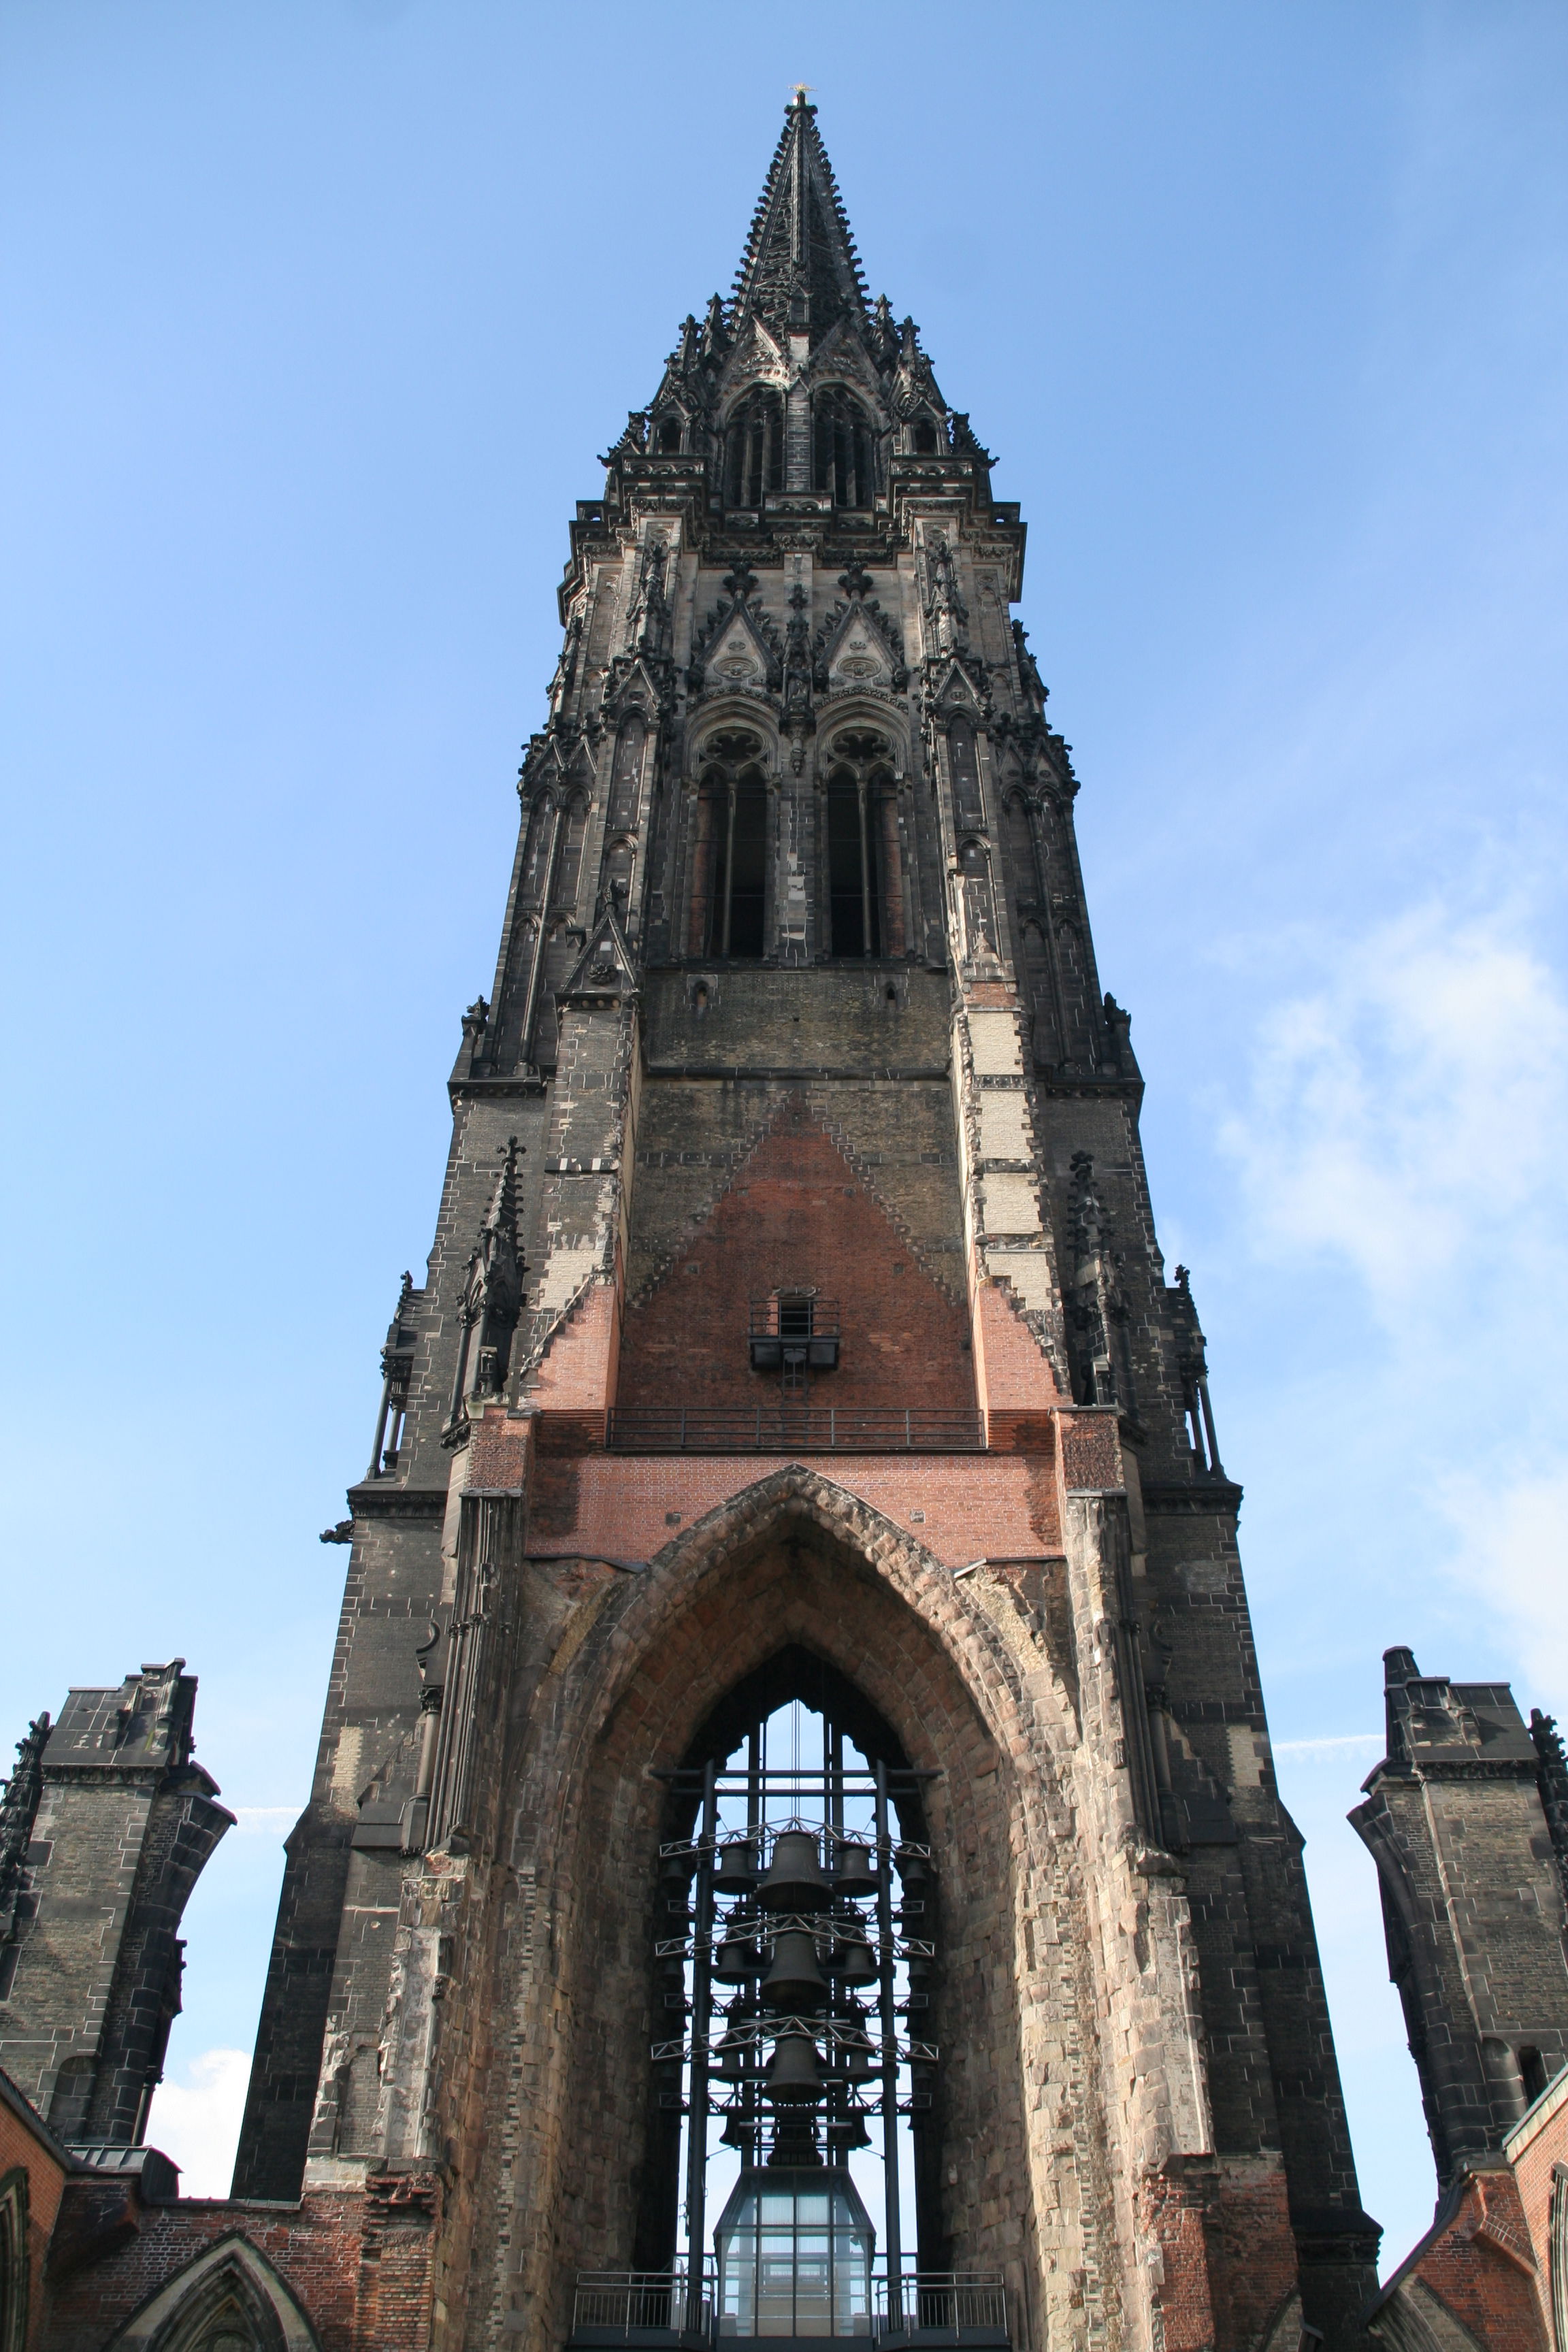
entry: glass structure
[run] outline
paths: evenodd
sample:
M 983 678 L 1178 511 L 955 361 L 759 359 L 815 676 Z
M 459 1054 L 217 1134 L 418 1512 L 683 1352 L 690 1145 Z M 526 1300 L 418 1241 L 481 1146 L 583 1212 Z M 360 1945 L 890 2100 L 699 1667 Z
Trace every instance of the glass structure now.
M 719 2334 L 740 2337 L 846 2337 L 870 2334 L 873 2233 L 863 2204 L 847 2172 L 825 2167 L 815 2169 L 748 2168 L 742 2172 L 716 2227 Z

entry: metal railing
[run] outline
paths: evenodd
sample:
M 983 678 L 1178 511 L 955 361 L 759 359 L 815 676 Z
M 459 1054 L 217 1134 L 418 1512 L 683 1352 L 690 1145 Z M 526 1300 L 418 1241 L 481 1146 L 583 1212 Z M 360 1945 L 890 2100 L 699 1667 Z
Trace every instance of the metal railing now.
M 688 2273 L 680 2268 L 659 2273 L 582 2271 L 577 2273 L 573 2316 L 573 2335 L 602 2341 L 616 2338 L 632 2342 L 641 2331 L 657 2330 L 681 2333 L 688 2329 L 690 2317 Z M 700 2290 L 700 2334 L 711 2334 L 712 2310 L 710 2284 L 705 2267 Z
M 829 1453 L 979 1452 L 984 1445 L 983 1416 L 973 1411 L 834 1406 L 793 1407 L 760 1403 L 753 1408 L 716 1411 L 702 1407 L 615 1408 L 606 1414 L 605 1444 L 612 1451 L 634 1453 Z
M 1000 2273 L 907 2273 L 901 2277 L 890 2309 L 888 2280 L 879 2276 L 873 2281 L 874 2330 L 878 2337 L 915 2334 L 927 2340 L 1007 2342 L 1006 2291 Z
M 775 1295 L 748 1301 L 748 1332 L 751 1337 L 773 1336 L 803 1340 L 812 1337 L 838 1339 L 841 1335 L 839 1302 L 816 1295 Z
M 890 2304 L 886 2277 L 873 2277 L 871 2319 L 858 2322 L 858 2341 L 918 2337 L 924 2343 L 1008 2345 L 1006 2291 L 1000 2273 L 904 2273 Z M 658 2272 L 578 2272 L 573 2312 L 573 2337 L 578 2344 L 635 2343 L 651 2335 L 690 2335 L 692 2314 L 686 2270 Z M 714 2337 L 711 2273 L 705 2263 L 700 2285 L 700 2316 L 697 2332 L 705 2338 Z M 746 2341 L 725 2329 L 716 2340 L 721 2343 Z

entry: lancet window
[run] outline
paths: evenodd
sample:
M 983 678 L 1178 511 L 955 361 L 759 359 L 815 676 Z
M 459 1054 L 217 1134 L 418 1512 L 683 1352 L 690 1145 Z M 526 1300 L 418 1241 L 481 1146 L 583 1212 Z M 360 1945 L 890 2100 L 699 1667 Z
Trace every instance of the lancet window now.
M 731 414 L 725 436 L 725 498 L 730 507 L 761 509 L 766 494 L 782 489 L 784 483 L 784 406 L 780 394 L 767 387 L 757 387 L 745 396 Z
M 645 2209 L 645 2254 L 669 2264 L 671 2326 L 742 2336 L 869 2336 L 910 2325 L 918 2299 L 952 2288 L 922 2273 L 921 2250 L 938 2229 L 933 2099 L 940 2053 L 929 2038 L 936 1891 L 921 1796 L 926 1776 L 910 1769 L 889 1729 L 852 1686 L 804 1649 L 787 1649 L 723 1702 L 670 1782 L 655 1924 L 656 2014 L 669 2021 L 654 2042 L 657 2212 Z M 997 2309 L 990 2342 L 1005 2344 Z
M 737 729 L 717 735 L 703 749 L 699 800 L 693 950 L 698 953 L 747 959 L 760 958 L 764 952 L 765 934 L 767 800 L 763 747 L 759 736 Z
M 889 747 L 884 738 L 868 731 L 839 736 L 830 751 L 826 787 L 826 818 L 830 952 L 835 956 L 878 956 L 889 951 L 888 916 L 897 856 L 894 779 Z
M 838 386 L 827 386 L 817 394 L 813 407 L 814 488 L 830 493 L 836 508 L 870 509 L 875 499 L 875 436 L 868 415 L 856 397 Z

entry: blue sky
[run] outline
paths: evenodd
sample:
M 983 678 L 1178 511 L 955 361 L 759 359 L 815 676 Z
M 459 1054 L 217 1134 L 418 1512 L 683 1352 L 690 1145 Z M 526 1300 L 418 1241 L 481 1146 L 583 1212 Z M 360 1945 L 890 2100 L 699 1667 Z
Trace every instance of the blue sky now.
M 288 1822 L 305 1795 L 344 1557 L 316 1543 L 370 1448 L 377 1349 L 404 1265 L 419 1270 L 433 1226 L 459 1010 L 489 980 L 516 818 L 511 779 L 554 661 L 566 520 L 629 407 L 648 398 L 681 315 L 729 283 L 792 83 L 811 82 L 872 289 L 918 317 L 947 398 L 970 412 L 1031 529 L 1023 615 L 1084 782 L 1079 817 L 1104 981 L 1132 1011 L 1163 1245 L 1194 1269 L 1226 1465 L 1247 1486 L 1242 1534 L 1283 1784 L 1307 1847 L 1366 2200 L 1397 2257 L 1430 2214 L 1431 2174 L 1365 1858 L 1342 1820 L 1379 1749 L 1381 1649 L 1409 1641 L 1424 1664 L 1568 1709 L 1564 1556 L 1568 1280 L 1559 1175 L 1568 1148 L 1563 444 L 1568 433 L 1568 18 L 1557 5 L 1164 0 L 560 10 L 524 0 L 12 0 L 0 19 L 0 697 L 7 788 L 5 1486 L 12 1660 L 0 1738 L 81 1683 L 180 1652 L 200 1675 L 199 1748 L 241 1814 L 189 1911 L 189 1994 L 153 2126 L 197 2189 L 224 2187 Z

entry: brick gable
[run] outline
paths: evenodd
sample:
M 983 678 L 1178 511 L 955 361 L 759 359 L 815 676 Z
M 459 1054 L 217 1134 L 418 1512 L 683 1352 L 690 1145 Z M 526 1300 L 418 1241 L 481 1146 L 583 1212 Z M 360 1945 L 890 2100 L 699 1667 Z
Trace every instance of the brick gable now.
M 725 1411 L 776 1399 L 777 1377 L 750 1371 L 746 1346 L 747 1302 L 781 1287 L 807 1286 L 837 1302 L 844 1333 L 840 1369 L 813 1379 L 814 1403 L 967 1411 L 973 1403 L 967 1318 L 931 1275 L 868 1185 L 816 1119 L 797 1102 L 762 1137 L 714 1207 L 647 1294 L 627 1310 L 623 1328 L 617 1402 L 623 1408 L 667 1407 L 677 1402 Z

